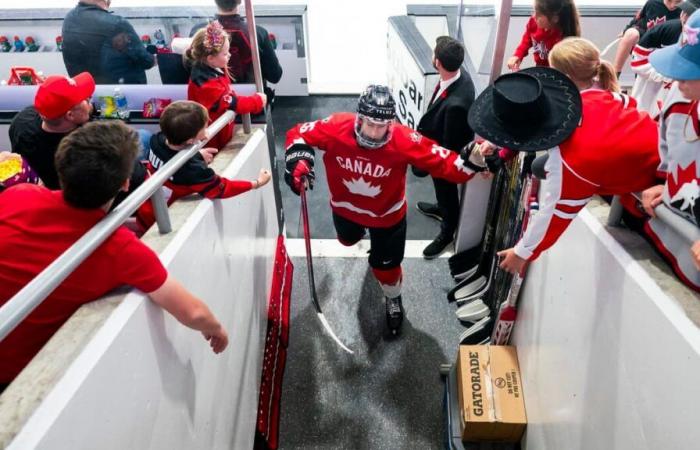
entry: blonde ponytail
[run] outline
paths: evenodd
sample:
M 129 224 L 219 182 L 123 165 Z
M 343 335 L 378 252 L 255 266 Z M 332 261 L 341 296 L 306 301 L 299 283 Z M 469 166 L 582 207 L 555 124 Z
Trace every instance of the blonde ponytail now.
M 620 89 L 617 77 L 614 68 L 610 62 L 603 60 L 599 64 L 597 72 L 597 80 L 600 87 L 602 89 L 613 92 L 620 92 Z
M 600 60 L 600 51 L 592 42 L 584 38 L 576 37 L 569 37 L 557 43 L 549 53 L 549 60 L 550 66 L 562 71 L 579 86 L 593 86 L 597 83 L 601 89 L 616 92 L 620 90 L 614 70 L 609 62 Z

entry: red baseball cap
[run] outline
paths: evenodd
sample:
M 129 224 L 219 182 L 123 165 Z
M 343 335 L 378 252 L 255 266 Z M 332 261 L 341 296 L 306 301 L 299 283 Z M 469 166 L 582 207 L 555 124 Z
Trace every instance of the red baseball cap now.
M 83 72 L 72 78 L 61 75 L 54 75 L 47 77 L 45 81 L 39 86 L 35 96 L 34 105 L 39 114 L 44 118 L 49 120 L 59 118 L 75 106 L 92 96 L 95 90 L 95 82 L 91 74 L 87 72 Z

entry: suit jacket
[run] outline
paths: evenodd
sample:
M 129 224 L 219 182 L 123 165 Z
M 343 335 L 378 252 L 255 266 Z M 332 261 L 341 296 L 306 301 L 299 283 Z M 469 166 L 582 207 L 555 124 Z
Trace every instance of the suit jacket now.
M 457 153 L 468 143 L 473 140 L 474 134 L 468 123 L 468 112 L 475 98 L 475 89 L 470 76 L 463 71 L 459 78 L 453 83 L 437 98 L 433 102 L 419 121 L 417 131 L 427 137 L 434 140 L 440 145 Z

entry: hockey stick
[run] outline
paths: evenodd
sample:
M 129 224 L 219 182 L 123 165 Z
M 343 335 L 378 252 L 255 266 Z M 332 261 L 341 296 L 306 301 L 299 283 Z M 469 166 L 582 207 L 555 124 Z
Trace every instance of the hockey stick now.
M 495 345 L 507 345 L 510 339 L 517 315 L 517 304 L 522 284 L 527 268 L 527 262 L 522 270 L 514 276 L 505 301 L 501 305 L 498 311 L 496 321 L 491 339 L 491 343 Z M 523 220 L 521 235 L 524 233 L 533 216 L 539 208 L 537 196 L 539 188 L 539 181 L 531 174 L 528 182 L 529 186 L 526 189 L 526 198 L 528 202 L 526 215 Z
M 330 326 L 321 309 L 318 299 L 316 291 L 313 268 L 309 222 L 306 195 L 306 179 L 300 190 L 302 218 L 303 218 L 303 226 L 305 243 L 310 295 L 318 318 L 327 332 L 340 347 L 348 353 L 353 354 L 353 351 L 351 350 L 341 342 Z
M 492 181 L 485 220 L 484 229 L 479 244 L 454 255 L 448 259 L 452 276 L 461 275 L 460 280 L 472 277 L 476 271 L 480 269 L 481 262 L 484 257 L 489 251 L 494 227 L 497 219 L 502 187 L 501 182 L 503 175 L 499 172 Z M 450 301 L 455 301 L 451 298 Z
M 468 250 L 469 258 L 474 260 L 465 265 L 464 270 L 469 273 L 447 293 L 447 298 L 449 302 L 453 302 L 457 300 L 457 296 L 463 296 L 462 291 L 466 289 L 470 292 L 474 292 L 477 285 L 480 289 L 486 283 L 486 277 L 491 275 L 494 250 L 494 236 L 499 217 L 499 213 L 502 197 L 502 193 L 506 180 L 505 170 L 501 170 L 495 176 L 492 184 L 486 221 L 480 245 Z
M 460 304 L 482 296 L 494 285 L 493 278 L 497 274 L 498 260 L 496 253 L 496 248 L 504 237 L 508 230 L 507 218 L 513 215 L 509 213 L 514 205 L 510 197 L 517 187 L 519 178 L 518 173 L 514 166 L 515 162 L 511 162 L 498 173 L 494 181 L 497 195 L 497 199 L 493 204 L 494 208 L 492 217 L 486 227 L 482 245 L 483 252 L 477 270 L 473 271 L 471 275 L 462 280 L 448 292 L 447 297 L 449 302 L 456 301 Z
M 516 303 L 522 283 L 524 274 L 519 273 L 515 277 L 507 301 L 503 302 L 497 314 L 497 323 L 493 330 L 493 334 L 491 338 L 492 345 L 507 345 L 510 337 L 517 314 Z

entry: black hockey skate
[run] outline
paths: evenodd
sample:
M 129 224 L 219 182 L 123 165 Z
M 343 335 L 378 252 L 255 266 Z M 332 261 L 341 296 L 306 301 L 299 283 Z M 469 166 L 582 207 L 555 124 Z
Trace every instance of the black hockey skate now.
M 399 333 L 403 321 L 404 309 L 402 305 L 402 300 L 400 295 L 393 298 L 385 297 L 386 307 L 386 315 L 387 325 L 390 331 L 393 335 L 397 335 Z

